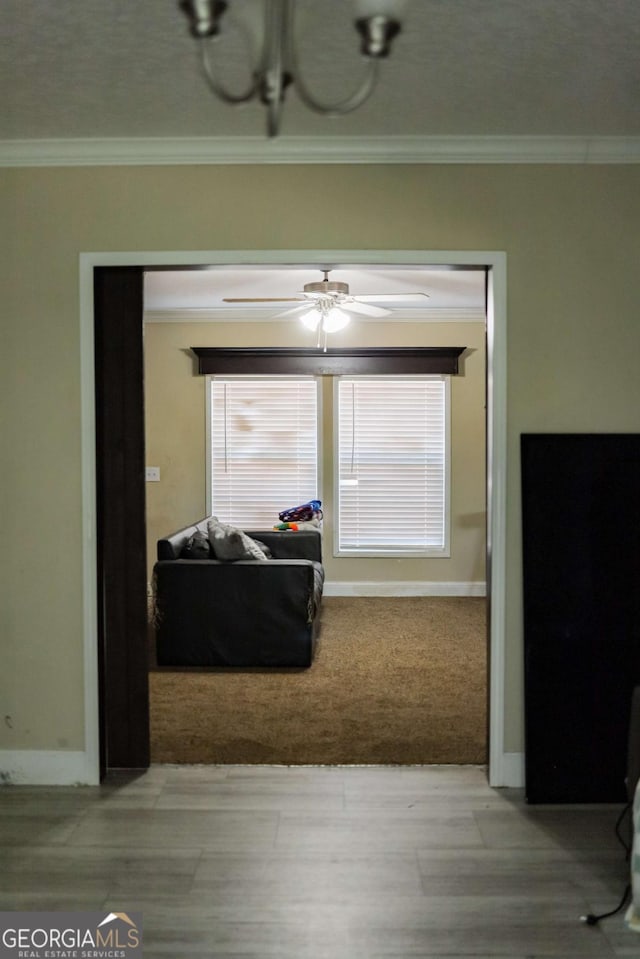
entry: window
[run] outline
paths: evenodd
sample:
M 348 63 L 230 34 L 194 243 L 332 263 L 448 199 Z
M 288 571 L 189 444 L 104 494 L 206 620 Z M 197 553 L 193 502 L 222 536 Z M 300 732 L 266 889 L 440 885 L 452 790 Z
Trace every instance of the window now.
M 336 541 L 338 555 L 449 555 L 449 378 L 441 376 L 408 376 L 404 377 L 338 377 L 334 403 L 336 457 Z
M 248 529 L 271 528 L 278 520 L 278 512 L 317 497 L 318 483 L 318 382 L 311 377 L 293 379 L 279 376 L 275 377 L 208 377 L 208 488 L 210 511 L 223 521 Z

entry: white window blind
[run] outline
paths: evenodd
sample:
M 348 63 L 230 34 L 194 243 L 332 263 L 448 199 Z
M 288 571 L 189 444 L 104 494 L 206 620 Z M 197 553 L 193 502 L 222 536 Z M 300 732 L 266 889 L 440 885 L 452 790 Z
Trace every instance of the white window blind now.
M 210 378 L 210 510 L 223 521 L 248 529 L 270 528 L 278 521 L 278 512 L 318 497 L 318 385 L 313 378 L 290 379 L 280 376 L 271 378 L 214 377 Z
M 424 376 L 420 377 L 340 377 L 337 389 L 337 506 L 338 552 L 417 554 L 446 554 L 448 548 L 449 428 L 449 381 L 447 377 Z

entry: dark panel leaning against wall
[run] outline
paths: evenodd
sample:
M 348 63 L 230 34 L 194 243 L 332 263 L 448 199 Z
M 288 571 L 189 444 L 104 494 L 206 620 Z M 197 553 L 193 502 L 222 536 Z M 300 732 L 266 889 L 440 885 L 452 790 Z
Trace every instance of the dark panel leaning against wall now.
M 525 678 L 526 790 L 529 802 L 624 802 L 626 793 L 627 743 L 633 688 L 640 683 L 640 505 L 640 434 L 539 434 L 521 435 L 523 548 L 523 590 Z
M 94 270 L 96 406 L 96 433 L 98 628 L 100 690 L 100 748 L 102 772 L 111 768 L 146 768 L 149 764 L 149 707 L 147 641 L 144 452 L 143 344 L 142 327 L 143 297 L 143 270 L 138 267 L 103 267 Z

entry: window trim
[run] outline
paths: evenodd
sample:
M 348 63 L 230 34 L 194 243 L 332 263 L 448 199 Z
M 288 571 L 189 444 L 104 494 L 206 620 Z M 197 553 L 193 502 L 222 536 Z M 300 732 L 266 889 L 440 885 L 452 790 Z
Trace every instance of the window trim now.
M 240 375 L 287 375 L 291 376 L 312 375 L 400 375 L 423 374 L 458 374 L 459 360 L 467 347 L 437 347 L 363 347 L 329 348 L 324 351 L 313 348 L 240 348 L 190 347 L 197 359 L 197 374 Z
M 337 558 L 401 558 L 405 559 L 422 558 L 451 558 L 451 509 L 452 487 L 451 462 L 451 376 L 446 374 L 417 374 L 409 376 L 404 375 L 401 379 L 438 379 L 444 383 L 444 428 L 445 432 L 444 455 L 444 466 L 445 476 L 444 487 L 443 546 L 425 549 L 378 549 L 340 548 L 340 493 L 339 482 L 340 478 L 339 435 L 339 384 L 341 380 L 368 379 L 398 379 L 398 375 L 335 376 L 333 380 L 333 412 L 332 429 L 333 459 L 333 556 Z

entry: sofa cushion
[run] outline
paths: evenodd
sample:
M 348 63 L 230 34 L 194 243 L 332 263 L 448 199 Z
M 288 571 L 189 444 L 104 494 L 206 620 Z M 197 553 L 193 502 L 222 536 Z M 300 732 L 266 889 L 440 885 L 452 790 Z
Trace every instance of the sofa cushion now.
M 211 558 L 211 548 L 207 534 L 199 530 L 189 538 L 186 544 L 181 551 L 180 558 L 184 559 L 199 560 L 207 560 Z
M 269 546 L 265 543 L 258 539 L 252 537 L 248 537 L 262 550 L 266 559 L 273 559 L 273 554 Z
M 216 517 L 212 517 L 207 526 L 209 543 L 216 559 L 224 561 L 251 560 L 267 560 L 267 555 L 258 543 L 242 531 L 228 524 L 221 523 Z

